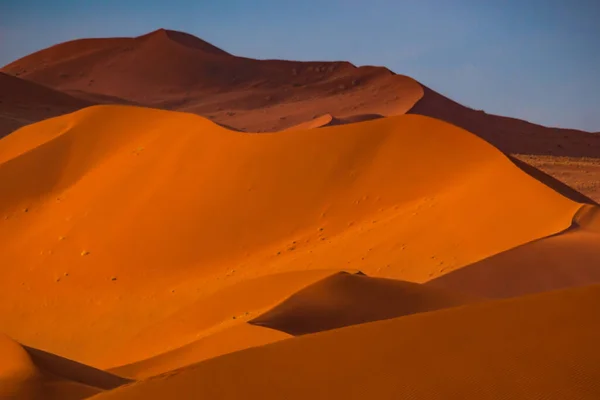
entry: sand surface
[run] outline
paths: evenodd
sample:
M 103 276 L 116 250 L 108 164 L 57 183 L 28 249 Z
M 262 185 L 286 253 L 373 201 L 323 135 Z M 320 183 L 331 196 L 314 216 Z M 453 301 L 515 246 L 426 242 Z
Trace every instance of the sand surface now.
M 496 149 L 470 133 L 435 119 L 410 115 L 320 129 L 256 136 L 230 131 L 194 115 L 121 106 L 98 106 L 26 127 L 0 141 L 0 178 L 7 190 L 0 203 L 0 248 L 6 268 L 4 275 L 0 319 L 6 333 L 29 344 L 93 365 L 106 357 L 105 346 L 117 347 L 172 313 L 193 302 L 202 292 L 236 281 L 270 273 L 328 268 L 361 270 L 369 275 L 423 282 L 514 247 L 567 229 L 579 206 L 525 174 Z
M 600 352 L 597 342 L 600 320 L 594 316 L 600 304 L 600 286 L 585 288 L 449 309 L 354 326 L 295 338 L 213 359 L 94 397 L 98 399 L 162 399 L 175 392 L 182 398 L 257 399 L 329 399 L 333 398 L 354 399 L 374 398 L 383 399 L 518 399 L 596 399 L 600 393 L 598 363 Z
M 136 38 L 84 39 L 57 45 L 11 63 L 0 74 L 0 130 L 13 132 L 0 140 L 0 332 L 0 399 L 23 399 L 286 398 L 495 399 L 595 399 L 600 397 L 600 356 L 597 349 L 600 270 L 600 223 L 594 167 L 600 145 L 596 134 L 543 127 L 462 107 L 410 78 L 379 67 L 357 67 L 345 62 L 300 62 L 241 58 L 184 33 L 161 30 Z

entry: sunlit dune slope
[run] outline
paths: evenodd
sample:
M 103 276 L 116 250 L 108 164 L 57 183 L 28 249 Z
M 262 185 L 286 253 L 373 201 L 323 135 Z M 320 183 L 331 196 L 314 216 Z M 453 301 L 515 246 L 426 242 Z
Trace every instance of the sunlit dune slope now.
M 598 207 L 586 206 L 575 216 L 572 228 L 562 234 L 540 239 L 506 251 L 440 277 L 428 282 L 427 286 L 443 288 L 486 297 L 509 297 L 564 288 L 600 283 L 600 213 Z
M 248 322 L 252 324 L 282 331 L 294 335 L 299 335 L 318 332 L 353 325 L 460 305 L 473 301 L 474 299 L 449 292 L 433 290 L 420 284 L 380 278 L 374 278 L 359 274 L 350 274 L 342 272 L 326 278 L 303 289 L 272 309 Z
M 0 72 L 0 138 L 22 126 L 48 118 L 67 113 L 89 106 L 91 102 L 76 98 L 41 85 Z
M 422 282 L 522 244 L 567 229 L 580 205 L 567 199 L 522 172 L 501 153 L 478 137 L 444 122 L 421 116 L 409 115 L 320 129 L 255 135 L 226 130 L 196 115 L 122 106 L 97 106 L 25 127 L 0 141 L 0 249 L 4 266 L 0 283 L 0 326 L 18 341 L 94 366 L 108 356 L 107 348 L 117 348 L 199 298 L 199 294 L 254 276 L 308 269 L 360 270 L 369 275 Z
M 233 399 L 362 399 L 366 398 L 389 399 L 553 399 L 596 399 L 600 394 L 600 347 L 596 345 L 600 322 L 595 316 L 600 303 L 600 285 L 507 300 L 471 305 L 348 327 L 296 338 L 215 358 L 181 370 L 98 395 L 93 399 L 156 399 L 168 397 L 174 393 L 181 399 L 204 398 Z
M 75 400 L 87 398 L 104 390 L 113 389 L 128 382 L 127 380 L 119 377 L 36 349 L 25 347 L 5 336 L 0 334 L 0 398 L 8 400 L 53 400 Z

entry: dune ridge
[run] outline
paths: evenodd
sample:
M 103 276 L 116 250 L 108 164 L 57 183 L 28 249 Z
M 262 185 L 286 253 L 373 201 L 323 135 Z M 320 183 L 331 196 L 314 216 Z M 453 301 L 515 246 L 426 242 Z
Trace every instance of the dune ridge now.
M 444 122 L 421 116 L 407 115 L 340 126 L 258 135 L 230 131 L 196 115 L 126 106 L 97 106 L 25 127 L 0 141 L 0 180 L 7 192 L 0 200 L 0 248 L 6 268 L 0 286 L 0 322 L 7 333 L 32 347 L 42 348 L 92 366 L 114 367 L 137 360 L 107 359 L 106 347 L 122 348 L 144 332 L 193 303 L 204 293 L 257 276 L 314 269 L 360 270 L 371 276 L 423 282 L 519 245 L 566 229 L 579 206 L 520 171 L 508 158 L 478 137 Z M 199 327 L 173 346 L 180 347 L 196 340 Z M 156 348 L 137 359 L 155 356 L 175 348 Z M 86 313 L 79 312 L 81 304 L 86 305 Z M 35 320 L 36 330 L 27 328 Z

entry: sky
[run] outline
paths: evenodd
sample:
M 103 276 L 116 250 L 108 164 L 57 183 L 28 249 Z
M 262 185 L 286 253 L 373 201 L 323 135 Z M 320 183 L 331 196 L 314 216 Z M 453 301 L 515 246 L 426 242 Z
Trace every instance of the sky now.
M 183 31 L 199 37 L 233 54 L 260 59 L 283 59 L 328 61 L 343 60 L 359 65 L 383 65 L 397 73 L 411 76 L 432 89 L 465 105 L 491 113 L 519 118 L 549 126 L 600 131 L 600 0 L 279 0 L 0 0 L 0 66 L 4 65 L 37 50 L 65 41 L 86 37 L 137 36 L 161 28 Z

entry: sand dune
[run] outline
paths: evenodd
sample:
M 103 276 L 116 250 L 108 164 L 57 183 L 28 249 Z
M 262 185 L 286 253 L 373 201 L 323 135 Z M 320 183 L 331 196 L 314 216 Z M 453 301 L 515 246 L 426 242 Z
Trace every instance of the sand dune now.
M 585 206 L 575 215 L 573 226 L 567 232 L 534 241 L 493 256 L 428 282 L 428 286 L 442 288 L 485 297 L 513 297 L 522 295 L 596 283 L 600 283 L 600 215 L 597 207 Z
M 269 311 L 248 322 L 252 324 L 282 331 L 295 336 L 390 318 L 465 304 L 475 300 L 468 297 L 448 292 L 432 290 L 419 284 L 388 279 L 374 278 L 358 274 L 338 273 L 306 287 Z
M 489 114 L 481 110 L 474 110 L 459 104 L 422 85 L 424 94 L 421 98 L 409 112 L 415 114 L 425 115 L 449 122 L 477 135 L 488 141 L 506 153 L 582 157 L 599 157 L 597 149 L 600 148 L 600 132 L 594 133 L 575 130 L 547 127 L 534 124 L 521 120 Z
M 10 400 L 53 400 L 74 400 L 87 398 L 104 390 L 111 390 L 130 381 L 119 377 L 57 356 L 40 350 L 22 346 L 4 335 L 0 335 L 0 398 Z
M 258 60 L 232 55 L 196 37 L 180 32 L 161 29 L 136 38 L 83 39 L 64 43 L 39 51 L 7 65 L 1 71 L 70 93 L 76 97 L 95 103 L 137 105 L 196 113 L 234 130 L 253 132 L 272 132 L 287 129 L 302 129 L 408 113 L 420 114 L 444 120 L 476 134 L 508 153 L 528 156 L 567 157 L 578 159 L 586 157 L 592 160 L 594 169 L 600 164 L 596 150 L 600 145 L 600 134 L 540 126 L 521 120 L 494 115 L 460 105 L 406 76 L 398 75 L 382 67 L 356 67 L 346 62 L 302 62 L 275 60 Z M 573 169 L 555 162 L 549 166 L 526 157 L 526 161 L 557 178 L 571 184 L 595 201 L 600 201 L 593 179 L 586 170 Z M 24 124 L 19 120 L 9 119 L 2 122 L 5 134 Z M 327 115 L 334 115 L 329 122 Z
M 271 343 L 293 337 L 280 331 L 259 327 L 242 322 L 222 329 L 176 349 L 165 352 L 156 356 L 109 370 L 117 375 L 138 379 L 147 378 L 185 367 L 207 359 L 234 352 Z
M 600 319 L 594 317 L 600 304 L 600 285 L 515 299 L 454 308 L 344 328 L 296 338 L 212 359 L 187 368 L 98 395 L 93 399 L 150 399 L 167 397 L 176 391 L 180 398 L 259 399 L 328 399 L 333 398 L 356 399 L 370 398 L 387 399 L 508 399 L 596 399 L 600 393 L 598 362 L 600 358 L 600 348 L 596 345 Z
M 358 274 L 317 270 L 270 275 L 240 282 L 196 302 L 157 324 L 157 328 L 146 330 L 123 349 L 132 359 L 141 359 L 140 354 L 147 354 L 158 345 L 176 347 L 149 358 L 110 370 L 116 374 L 136 378 L 144 378 L 160 374 L 216 356 L 289 338 L 291 334 L 295 335 L 336 328 L 344 326 L 459 305 L 474 301 L 474 298 L 430 289 L 417 284 L 385 279 L 371 278 Z M 258 315 L 283 297 L 284 292 L 290 297 L 264 314 Z M 185 345 L 180 345 L 192 332 L 198 338 Z M 132 346 L 139 350 L 132 353 Z M 292 294 L 297 289 L 309 285 Z M 322 279 L 311 284 L 315 279 Z
M 25 125 L 55 116 L 71 112 L 88 106 L 92 103 L 68 95 L 41 85 L 0 72 L 0 138 Z
M 301 62 L 274 60 L 257 60 L 234 56 L 191 35 L 162 29 L 137 38 L 90 39 L 63 43 L 27 56 L 4 67 L 3 71 L 96 101 L 106 97 L 110 104 L 119 99 L 141 105 L 196 113 L 208 117 L 219 123 L 244 131 L 276 131 L 293 126 L 313 118 L 316 113 L 330 112 L 341 118 L 364 114 L 398 115 L 408 111 L 423 94 L 420 85 L 410 78 L 394 74 L 385 68 L 371 67 L 358 68 L 347 62 Z
M 161 29 L 136 38 L 83 39 L 64 43 L 39 51 L 9 64 L 2 71 L 98 101 L 105 95 L 108 103 L 127 101 L 136 104 L 197 113 L 241 131 L 277 131 L 310 121 L 320 115 L 331 114 L 342 119 L 371 114 L 389 116 L 409 112 L 434 117 L 454 124 L 478 135 L 508 153 L 598 157 L 594 149 L 600 145 L 600 134 L 566 129 L 548 128 L 512 118 L 501 117 L 465 107 L 405 76 L 397 75 L 382 67 L 356 67 L 346 62 L 302 62 L 275 60 L 256 60 L 232 55 L 196 37 L 185 33 Z
M 567 229 L 580 205 L 567 199 L 522 172 L 496 149 L 468 132 L 428 117 L 409 115 L 320 129 L 256 135 L 230 131 L 196 115 L 122 106 L 98 106 L 22 128 L 0 141 L 0 179 L 4 189 L 0 204 L 0 249 L 5 267 L 0 285 L 0 323 L 7 333 L 21 342 L 94 366 L 114 367 L 152 357 L 196 341 L 199 328 L 188 331 L 173 348 L 155 347 L 128 361 L 126 352 L 108 353 L 106 349 L 120 349 L 208 293 L 240 281 L 279 272 L 331 269 L 363 270 L 367 275 L 423 282 L 525 243 Z M 263 305 L 270 308 L 302 287 L 268 301 Z M 246 298 L 238 298 L 239 305 L 252 301 Z
M 256 334 L 261 331 L 242 326 L 249 320 L 272 307 L 302 288 L 336 272 L 331 270 L 290 271 L 286 273 L 272 274 L 256 277 L 243 276 L 243 271 L 232 271 L 226 274 L 225 278 L 231 282 L 222 287 L 217 283 L 202 286 L 201 290 L 210 292 L 201 295 L 196 300 L 163 319 L 139 332 L 133 339 L 127 342 L 113 354 L 109 354 L 102 365 L 113 367 L 124 364 L 128 364 L 154 357 L 164 360 L 166 354 L 188 352 L 190 347 L 195 349 L 193 357 L 205 357 L 204 353 L 221 354 L 220 348 L 227 350 L 230 346 L 228 342 L 231 333 L 241 330 Z M 245 339 L 240 337 L 235 345 L 240 348 L 251 347 L 243 343 Z M 216 339 L 221 337 L 225 339 L 224 345 L 214 347 Z M 265 334 L 264 338 L 288 337 L 287 335 Z M 266 340 L 254 334 L 252 340 Z M 205 343 L 210 343 L 214 346 L 208 349 Z
M 596 164 L 599 134 L 544 127 L 464 107 L 409 78 L 380 67 L 358 67 L 346 62 L 306 62 L 249 59 L 233 55 L 192 35 L 163 29 L 135 38 L 85 39 L 59 44 L 13 62 L 0 71 L 0 136 L 0 167 L 0 328 L 7 336 L 0 336 L 0 399 L 155 399 L 169 398 L 246 399 L 345 398 L 412 399 L 599 399 L 598 347 L 600 292 L 600 276 L 600 211 L 590 168 L 573 169 L 556 157 Z M 575 183 L 582 194 L 552 177 Z

